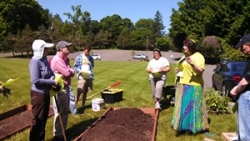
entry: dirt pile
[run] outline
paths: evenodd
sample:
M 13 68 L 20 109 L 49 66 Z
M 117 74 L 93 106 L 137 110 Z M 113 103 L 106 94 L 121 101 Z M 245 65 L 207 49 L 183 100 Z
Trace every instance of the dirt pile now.
M 151 115 L 149 114 L 145 114 L 144 112 L 137 108 L 120 108 L 122 109 L 114 110 L 109 112 L 96 124 L 85 133 L 81 138 L 82 141 L 101 141 L 99 140 L 106 141 L 150 141 L 152 138 L 153 131 L 154 121 Z
M 22 112 L 9 117 L 4 119 L 0 120 L 0 140 L 9 136 L 17 132 L 29 127 L 31 123 L 32 116 L 32 112 L 31 110 L 27 110 Z M 50 108 L 49 113 L 49 115 L 53 115 L 53 110 L 54 109 Z

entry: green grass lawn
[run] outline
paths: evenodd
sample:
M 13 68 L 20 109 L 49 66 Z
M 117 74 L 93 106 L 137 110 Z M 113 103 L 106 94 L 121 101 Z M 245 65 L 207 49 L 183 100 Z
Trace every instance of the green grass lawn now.
M 95 76 L 94 85 L 94 91 L 88 95 L 90 95 L 102 90 L 112 84 L 118 81 L 122 81 L 122 84 L 114 88 L 119 88 L 124 89 L 123 96 L 124 100 L 118 103 L 110 104 L 106 104 L 104 109 L 98 112 L 91 111 L 91 100 L 87 100 L 86 106 L 90 107 L 85 110 L 83 115 L 75 116 L 70 114 L 69 117 L 67 129 L 67 135 L 70 140 L 72 140 L 78 136 L 101 115 L 102 115 L 105 110 L 110 107 L 135 107 L 139 108 L 144 107 L 154 108 L 154 104 L 151 97 L 151 92 L 147 74 L 145 70 L 148 62 L 140 61 L 142 62 L 120 62 L 96 61 L 94 71 Z M 5 81 L 11 78 L 21 77 L 21 79 L 9 86 L 12 94 L 7 99 L 0 94 L 0 113 L 2 113 L 22 105 L 25 104 L 30 104 L 30 95 L 29 97 L 30 85 L 29 71 L 28 69 L 29 59 L 12 59 L 0 58 L 0 81 Z M 175 138 L 175 131 L 170 128 L 170 124 L 173 108 L 166 103 L 160 113 L 158 123 L 156 141 L 200 141 L 207 137 L 204 133 L 190 136 L 191 135 L 183 135 Z M 236 119 L 234 114 L 228 114 L 226 115 L 208 115 L 211 120 L 210 127 L 210 133 L 214 134 L 214 136 L 210 138 L 218 141 L 222 140 L 221 135 L 222 132 L 236 132 Z M 28 141 L 29 129 L 27 129 L 5 140 L 8 141 Z M 53 117 L 48 120 L 46 128 L 46 140 L 51 140 L 53 137 Z M 173 85 L 175 75 L 174 72 L 174 65 L 172 65 L 171 70 L 168 74 L 166 85 Z M 75 91 L 77 81 L 76 78 L 72 78 L 72 85 Z M 100 93 L 94 97 L 101 97 Z M 78 108 L 81 104 L 81 100 L 78 105 Z M 70 60 L 72 64 L 75 60 Z

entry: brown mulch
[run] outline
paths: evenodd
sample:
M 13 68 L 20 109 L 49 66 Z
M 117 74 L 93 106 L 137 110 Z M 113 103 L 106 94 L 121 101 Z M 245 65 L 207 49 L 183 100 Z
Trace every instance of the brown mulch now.
M 153 117 L 149 114 L 144 113 L 144 112 L 137 108 L 122 108 L 120 109 L 111 111 L 104 115 L 104 117 L 90 128 L 82 135 L 80 140 L 83 141 L 137 141 L 148 141 L 152 140 L 153 129 L 154 125 L 154 121 Z
M 31 122 L 32 115 L 32 111 L 31 110 L 27 110 L 22 112 L 9 117 L 4 119 L 0 121 L 0 140 L 9 136 L 17 132 L 27 128 L 30 126 Z M 50 116 L 53 115 L 53 110 L 51 107 L 49 113 Z

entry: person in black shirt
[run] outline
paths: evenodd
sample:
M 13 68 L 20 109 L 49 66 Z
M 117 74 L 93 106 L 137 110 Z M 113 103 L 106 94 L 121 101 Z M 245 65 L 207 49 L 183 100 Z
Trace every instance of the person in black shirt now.
M 249 141 L 250 139 L 250 61 L 247 61 L 247 64 L 243 73 L 243 77 L 239 83 L 230 91 L 230 93 L 236 100 L 237 98 L 238 107 L 237 112 L 238 140 L 241 141 Z M 240 48 L 241 52 L 242 52 L 246 55 L 249 55 L 250 57 L 250 34 L 246 34 L 248 35 L 243 36 L 235 47 L 236 49 Z

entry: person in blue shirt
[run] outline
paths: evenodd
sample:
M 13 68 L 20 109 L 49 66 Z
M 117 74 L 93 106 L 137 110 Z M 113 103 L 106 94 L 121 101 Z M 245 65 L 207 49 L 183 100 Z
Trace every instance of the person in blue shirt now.
M 79 100 L 81 93 L 83 93 L 82 100 L 82 108 L 84 108 L 86 99 L 87 97 L 87 93 L 93 89 L 93 81 L 94 77 L 93 72 L 94 64 L 94 60 L 90 54 L 91 48 L 90 46 L 85 46 L 82 54 L 78 55 L 75 60 L 74 67 L 75 71 L 77 72 L 77 76 L 76 76 L 78 80 L 77 89 L 76 102 L 76 106 Z
M 50 99 L 50 89 L 52 85 L 57 85 L 57 82 L 51 79 L 54 75 L 49 65 L 48 65 L 46 56 L 48 55 L 48 48 L 52 47 L 55 45 L 51 43 L 46 43 L 45 41 L 41 40 L 35 40 L 32 45 L 33 52 L 33 56 L 31 60 L 30 61 L 29 66 L 31 85 L 30 96 L 32 107 L 32 119 L 30 129 L 29 141 L 40 141 L 45 139 L 45 128 L 48 116 L 49 111 Z

